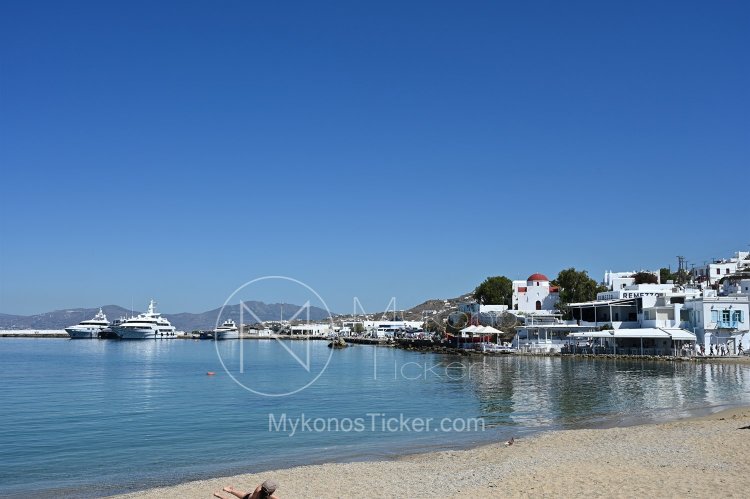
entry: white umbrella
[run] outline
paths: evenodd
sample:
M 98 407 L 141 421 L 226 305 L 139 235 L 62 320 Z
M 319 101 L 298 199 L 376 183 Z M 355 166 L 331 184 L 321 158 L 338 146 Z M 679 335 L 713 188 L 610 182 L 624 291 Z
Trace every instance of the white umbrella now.
M 469 326 L 460 330 L 460 331 L 462 334 L 463 335 L 467 333 L 473 333 L 477 332 L 478 327 L 474 325 L 470 325 L 472 326 Z
M 502 332 L 491 326 L 484 326 L 482 329 L 481 334 L 487 335 L 492 334 L 499 334 Z M 475 332 L 479 333 L 479 330 Z

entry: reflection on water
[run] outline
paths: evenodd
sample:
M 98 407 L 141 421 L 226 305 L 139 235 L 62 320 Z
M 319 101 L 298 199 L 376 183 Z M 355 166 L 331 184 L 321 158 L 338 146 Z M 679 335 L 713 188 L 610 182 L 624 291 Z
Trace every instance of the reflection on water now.
M 578 428 L 602 425 L 625 424 L 682 417 L 703 409 L 750 403 L 750 367 L 740 364 L 669 362 L 630 360 L 517 357 L 508 356 L 469 360 L 462 358 L 446 360 L 443 364 L 459 362 L 464 368 L 465 376 L 459 380 L 451 379 L 452 383 L 461 382 L 467 384 L 476 394 L 481 412 L 488 424 L 496 426 L 511 425 L 521 427 Z
M 516 357 L 458 357 L 416 353 L 390 348 L 358 346 L 332 352 L 324 342 L 295 342 L 288 346 L 298 358 L 305 358 L 310 345 L 310 367 L 324 372 L 311 386 L 288 397 L 261 397 L 240 387 L 223 370 L 219 356 L 233 375 L 245 385 L 290 390 L 309 382 L 310 374 L 276 341 L 221 342 L 176 340 L 164 341 L 69 341 L 49 339 L 9 339 L 0 341 L 0 488 L 5 495 L 91 496 L 212 476 L 337 460 L 375 459 L 439 448 L 467 446 L 546 429 L 606 426 L 661 420 L 733 405 L 750 405 L 750 366 L 731 364 L 704 364 L 592 359 Z M 486 432 L 383 432 L 369 427 L 360 432 L 299 432 L 290 438 L 288 431 L 269 431 L 269 414 L 321 418 L 364 418 L 373 413 L 411 418 L 485 418 Z

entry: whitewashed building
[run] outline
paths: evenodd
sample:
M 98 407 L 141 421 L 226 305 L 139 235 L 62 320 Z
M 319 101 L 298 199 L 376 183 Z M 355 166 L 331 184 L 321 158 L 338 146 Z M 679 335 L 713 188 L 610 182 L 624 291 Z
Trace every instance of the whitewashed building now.
M 323 336 L 329 336 L 333 332 L 332 328 L 330 324 L 312 323 L 307 324 L 300 324 L 291 326 L 291 334 L 294 335 Z
M 637 298 L 642 298 L 643 307 L 649 307 L 655 305 L 659 297 L 678 298 L 688 299 L 701 296 L 701 290 L 697 288 L 683 287 L 672 284 L 633 284 L 622 288 L 598 293 L 597 300 L 617 300 Z
M 750 322 L 748 318 L 750 311 L 750 295 L 733 295 L 731 296 L 708 296 L 686 301 L 683 308 L 682 318 L 684 326 L 695 333 L 699 345 L 703 345 L 708 353 L 711 346 L 725 345 L 732 354 L 738 353 L 740 344 L 745 352 L 750 349 Z
M 421 330 L 424 323 L 420 321 L 394 320 L 383 320 L 379 321 L 361 321 L 367 335 L 379 338 L 396 336 L 396 334 L 411 331 Z
M 725 277 L 731 275 L 744 268 L 750 268 L 750 252 L 738 251 L 732 258 L 716 260 L 703 266 L 692 269 L 691 272 L 693 278 L 696 282 L 712 286 Z
M 606 271 L 604 277 L 603 283 L 610 291 L 623 288 L 630 285 L 633 285 L 635 280 L 632 276 L 636 273 L 635 271 L 631 272 L 618 272 Z
M 519 311 L 539 311 L 543 310 L 552 311 L 556 309 L 555 307 L 559 300 L 559 288 L 551 285 L 549 280 L 544 274 L 536 273 L 531 275 L 526 281 L 519 280 L 513 281 L 512 309 Z
M 750 278 L 731 278 L 724 281 L 722 288 L 722 294 L 729 296 L 734 295 L 750 295 Z
M 623 328 L 678 328 L 683 321 L 680 313 L 685 302 L 702 297 L 701 289 L 693 287 L 682 287 L 671 284 L 639 284 L 597 294 L 597 301 L 569 304 L 574 319 L 581 325 L 610 326 L 615 330 Z
M 465 316 L 470 324 L 489 326 L 494 326 L 498 324 L 502 316 L 509 308 L 507 305 L 487 305 L 476 302 L 463 302 L 458 305 L 458 312 L 451 314 L 454 321 L 461 320 L 460 315 Z

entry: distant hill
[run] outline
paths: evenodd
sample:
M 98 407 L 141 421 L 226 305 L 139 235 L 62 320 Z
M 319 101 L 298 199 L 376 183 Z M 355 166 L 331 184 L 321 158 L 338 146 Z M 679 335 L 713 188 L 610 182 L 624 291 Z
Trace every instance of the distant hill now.
M 401 320 L 417 321 L 424 320 L 429 317 L 436 318 L 444 318 L 450 313 L 457 310 L 459 303 L 473 300 L 471 294 L 466 294 L 458 297 L 445 299 L 430 299 L 409 309 L 393 311 L 368 313 L 370 314 L 353 316 L 349 314 L 338 315 L 337 318 L 341 320 L 363 319 L 365 317 L 371 320 L 379 320 L 383 317 L 390 320 L 394 318 Z
M 86 319 L 90 319 L 98 312 L 98 308 L 75 308 L 28 316 L 7 314 L 0 314 L 0 329 L 62 329 Z M 240 305 L 233 305 L 225 307 L 221 317 L 218 317 L 221 307 L 201 313 L 191 313 L 163 314 L 177 329 L 187 331 L 213 329 L 218 321 L 223 321 L 230 318 L 236 322 L 240 323 Z M 302 306 L 291 304 L 268 304 L 257 301 L 245 302 L 246 308 L 250 310 L 262 321 L 280 320 L 283 308 L 283 320 L 290 320 L 299 310 Z M 101 307 L 110 321 L 131 315 L 130 310 L 116 305 L 108 305 Z M 324 309 L 310 306 L 309 319 L 313 321 L 326 320 L 329 315 Z M 252 314 L 244 310 L 242 320 L 248 325 L 256 321 Z M 307 320 L 307 313 L 303 310 L 296 318 L 300 320 Z
M 94 316 L 99 308 L 75 308 L 28 316 L 7 314 L 0 314 L 0 329 L 62 329 Z M 240 305 L 232 305 L 225 308 L 221 317 L 218 317 L 221 307 L 200 313 L 163 314 L 178 330 L 188 331 L 213 329 L 218 321 L 222 322 L 227 319 L 231 319 L 238 323 L 250 324 L 256 322 L 255 318 L 245 310 L 240 321 Z M 422 320 L 426 317 L 443 317 L 455 310 L 460 302 L 470 300 L 471 295 L 465 295 L 456 298 L 428 300 L 407 310 L 398 310 L 395 315 L 398 319 L 411 320 Z M 262 321 L 272 321 L 281 319 L 283 307 L 283 320 L 290 320 L 300 309 L 300 305 L 275 303 L 269 304 L 258 301 L 251 301 L 244 304 Z M 108 305 L 101 307 L 110 321 L 131 315 L 131 310 L 115 305 Z M 328 320 L 328 314 L 324 309 L 310 306 L 309 319 L 313 321 Z M 394 316 L 393 311 L 366 314 L 370 319 L 378 320 L 384 315 L 389 319 Z M 341 320 L 352 318 L 350 314 L 331 314 L 335 318 Z M 307 314 L 303 310 L 295 319 L 306 320 Z M 356 317 L 361 320 L 362 316 Z

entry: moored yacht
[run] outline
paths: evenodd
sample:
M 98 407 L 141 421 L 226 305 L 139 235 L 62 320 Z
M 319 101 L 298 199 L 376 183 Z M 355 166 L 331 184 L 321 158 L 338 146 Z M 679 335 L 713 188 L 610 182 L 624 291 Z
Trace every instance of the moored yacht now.
M 213 337 L 217 340 L 238 339 L 239 335 L 238 328 L 232 319 L 227 319 L 222 325 L 213 330 Z
M 77 325 L 66 328 L 65 329 L 71 339 L 87 339 L 98 338 L 101 331 L 105 329 L 109 326 L 106 316 L 100 308 L 97 314 L 92 319 L 82 321 Z
M 111 327 L 112 331 L 121 339 L 170 339 L 176 337 L 177 333 L 174 326 L 172 326 L 168 320 L 155 311 L 155 301 L 151 299 L 147 312 L 128 319 L 117 325 Z

